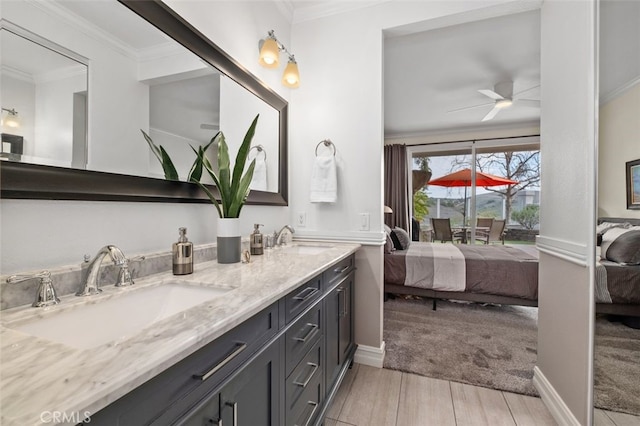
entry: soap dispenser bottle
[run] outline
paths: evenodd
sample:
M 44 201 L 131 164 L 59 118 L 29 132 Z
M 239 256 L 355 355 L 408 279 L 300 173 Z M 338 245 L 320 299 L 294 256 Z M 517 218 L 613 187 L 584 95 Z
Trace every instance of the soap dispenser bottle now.
M 264 250 L 263 243 L 263 234 L 260 232 L 259 227 L 264 225 L 258 224 L 254 224 L 254 230 L 250 237 L 250 251 L 251 255 L 262 255 Z
M 179 240 L 172 245 L 173 259 L 173 275 L 182 275 L 191 274 L 193 271 L 193 244 L 187 240 L 186 233 L 187 229 L 182 226 L 179 230 Z

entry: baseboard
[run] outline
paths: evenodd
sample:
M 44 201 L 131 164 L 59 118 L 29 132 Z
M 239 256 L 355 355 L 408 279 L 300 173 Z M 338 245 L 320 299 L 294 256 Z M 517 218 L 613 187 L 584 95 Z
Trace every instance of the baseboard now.
M 374 367 L 381 368 L 383 367 L 383 365 L 385 354 L 385 343 L 384 340 L 379 348 L 359 344 L 356 351 L 354 358 L 354 363 L 362 364 Z
M 537 366 L 535 366 L 534 369 L 533 384 L 540 394 L 542 400 L 555 420 L 560 425 L 571 425 L 580 426 L 580 423 L 569 409 L 555 389 Z

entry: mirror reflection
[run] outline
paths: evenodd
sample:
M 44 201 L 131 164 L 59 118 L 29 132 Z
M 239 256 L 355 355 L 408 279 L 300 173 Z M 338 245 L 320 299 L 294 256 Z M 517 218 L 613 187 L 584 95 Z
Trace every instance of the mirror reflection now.
M 640 159 L 638 140 L 640 133 L 638 118 L 640 114 L 640 2 L 602 0 L 600 4 L 600 73 L 598 188 L 598 225 L 596 231 L 596 260 L 595 299 L 598 304 L 595 322 L 594 351 L 594 425 L 640 424 L 640 285 L 640 210 L 629 209 L 626 200 L 627 184 L 625 163 Z
M 185 181 L 196 156 L 191 148 L 207 145 L 219 130 L 223 131 L 231 152 L 235 154 L 254 116 L 261 115 L 252 145 L 260 145 L 261 152 L 253 149 L 251 157 L 262 163 L 263 174 L 253 188 L 278 193 L 279 151 L 279 111 L 248 91 L 116 1 L 85 2 L 61 0 L 36 3 L 17 0 L 3 5 L 2 76 L 3 107 L 14 108 L 19 112 L 23 123 L 19 128 L 3 128 L 3 160 L 24 162 L 165 179 L 163 168 L 140 131 L 146 132 L 157 146 L 162 146 L 174 164 L 180 180 Z M 5 74 L 5 69 L 18 69 L 22 74 L 37 76 L 19 62 L 39 63 L 49 74 L 56 70 L 48 56 L 74 61 L 68 57 L 85 58 L 84 72 L 84 88 L 73 86 L 73 93 L 63 93 L 59 90 L 30 89 L 37 97 L 25 91 L 19 96 L 32 99 L 30 109 L 10 106 L 8 93 L 19 92 L 19 86 Z M 31 49 L 4 48 L 16 34 L 5 34 L 13 27 L 25 29 L 20 40 Z M 10 151 L 21 136 L 23 153 L 19 154 Z M 215 165 L 215 149 L 209 149 L 206 154 Z
M 0 33 L 0 48 L 3 54 L 1 60 L 2 118 L 2 157 L 10 160 L 69 167 L 84 168 L 86 164 L 87 94 L 87 67 L 83 58 L 50 43 L 23 29 L 4 23 Z

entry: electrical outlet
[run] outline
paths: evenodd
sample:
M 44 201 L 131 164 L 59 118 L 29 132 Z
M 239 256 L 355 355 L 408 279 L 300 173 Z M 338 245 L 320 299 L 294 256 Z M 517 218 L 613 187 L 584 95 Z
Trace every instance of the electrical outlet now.
M 306 212 L 301 212 L 299 213 L 298 213 L 296 222 L 298 227 L 305 227 L 306 225 Z
M 370 229 L 370 214 L 368 213 L 361 213 L 359 214 L 360 220 L 360 230 L 363 231 L 369 231 Z

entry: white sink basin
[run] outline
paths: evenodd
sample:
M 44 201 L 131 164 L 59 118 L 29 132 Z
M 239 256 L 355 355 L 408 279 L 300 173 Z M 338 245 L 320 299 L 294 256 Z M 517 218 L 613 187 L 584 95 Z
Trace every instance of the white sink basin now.
M 305 245 L 298 244 L 298 245 L 291 246 L 283 248 L 283 252 L 294 254 L 307 255 L 316 255 L 325 251 L 331 248 L 330 246 L 316 245 L 309 245 L 305 244 Z
M 173 283 L 168 283 L 155 287 L 136 289 L 103 301 L 96 299 L 96 303 L 85 304 L 62 312 L 50 314 L 36 320 L 14 325 L 8 325 L 8 327 L 31 335 L 80 349 L 87 349 L 108 343 L 116 343 L 124 341 L 153 324 L 185 310 L 215 298 L 231 290 L 231 288 L 215 288 Z

